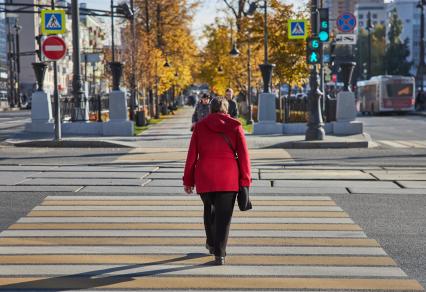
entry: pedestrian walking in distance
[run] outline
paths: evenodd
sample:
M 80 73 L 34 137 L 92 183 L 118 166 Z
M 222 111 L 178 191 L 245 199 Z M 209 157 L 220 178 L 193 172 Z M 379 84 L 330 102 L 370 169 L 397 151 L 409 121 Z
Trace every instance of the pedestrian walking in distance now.
M 229 104 L 228 111 L 228 113 L 231 117 L 236 118 L 238 117 L 238 109 L 236 101 L 233 100 L 234 93 L 232 89 L 231 88 L 227 88 L 225 92 L 225 95 L 227 100 Z
M 204 223 L 206 235 L 206 247 L 215 257 L 215 265 L 221 265 L 225 264 L 226 249 L 230 225 L 237 193 L 240 187 L 249 187 L 251 183 L 251 175 L 249 155 L 243 129 L 240 122 L 228 115 L 228 100 L 223 97 L 213 98 L 210 104 L 210 113 L 206 118 L 195 124 L 187 156 L 183 180 L 184 189 L 187 194 L 193 193 L 195 187 L 204 205 Z M 231 149 L 231 143 L 238 156 L 238 161 Z
M 199 101 L 196 106 L 194 112 L 192 116 L 192 124 L 191 131 L 193 130 L 195 123 L 196 123 L 206 117 L 210 113 L 210 109 L 209 105 L 210 101 L 210 97 L 208 94 L 204 93 Z

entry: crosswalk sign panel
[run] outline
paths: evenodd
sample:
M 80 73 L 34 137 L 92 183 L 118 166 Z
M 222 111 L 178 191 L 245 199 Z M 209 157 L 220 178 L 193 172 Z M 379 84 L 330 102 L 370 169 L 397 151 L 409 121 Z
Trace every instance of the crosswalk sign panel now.
M 302 19 L 293 19 L 288 21 L 288 39 L 306 39 L 307 35 L 307 21 Z
M 63 34 L 66 32 L 66 20 L 65 11 L 63 10 L 42 10 L 41 13 L 41 31 L 42 35 Z

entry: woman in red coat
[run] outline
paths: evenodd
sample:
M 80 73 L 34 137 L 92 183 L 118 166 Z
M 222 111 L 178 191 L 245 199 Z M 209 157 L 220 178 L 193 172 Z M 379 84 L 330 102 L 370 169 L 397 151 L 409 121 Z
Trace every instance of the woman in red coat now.
M 249 187 L 251 182 L 250 163 L 247 146 L 241 123 L 228 115 L 228 101 L 224 98 L 220 97 L 212 100 L 210 106 L 210 114 L 195 125 L 187 156 L 183 180 L 184 189 L 187 194 L 192 193 L 195 185 L 196 191 L 200 195 L 204 205 L 204 222 L 207 240 L 206 247 L 210 253 L 215 255 L 215 264 L 223 265 L 225 260 L 227 239 L 236 196 L 240 186 Z M 237 161 L 226 139 L 232 144 L 232 148 L 236 150 L 238 157 Z

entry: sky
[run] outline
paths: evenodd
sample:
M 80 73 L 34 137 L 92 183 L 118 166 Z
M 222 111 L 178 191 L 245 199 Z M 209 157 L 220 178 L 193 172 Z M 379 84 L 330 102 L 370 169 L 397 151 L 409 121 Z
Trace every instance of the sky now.
M 201 46 L 203 45 L 203 40 L 201 39 L 203 28 L 207 25 L 214 23 L 215 18 L 219 16 L 223 16 L 223 12 L 222 10 L 226 7 L 222 0 L 203 0 L 201 5 L 196 12 L 193 24 L 193 34 L 198 45 Z M 103 9 L 109 9 L 110 0 L 87 0 L 85 1 L 79 1 L 82 3 L 86 2 L 88 7 L 88 8 Z M 300 4 L 306 2 L 299 0 L 283 0 L 283 2 L 295 4 L 296 6 L 300 6 Z M 121 2 L 121 0 L 115 0 L 116 3 Z

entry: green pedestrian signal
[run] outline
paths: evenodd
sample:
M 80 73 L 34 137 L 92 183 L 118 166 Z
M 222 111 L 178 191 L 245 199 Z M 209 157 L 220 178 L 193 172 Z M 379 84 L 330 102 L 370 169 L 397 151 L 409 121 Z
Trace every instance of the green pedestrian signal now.
M 318 63 L 318 56 L 316 52 L 312 52 L 310 55 L 309 60 L 310 63 Z
M 308 64 L 319 64 L 321 61 L 321 52 L 320 39 L 316 37 L 314 38 L 312 37 L 307 39 L 307 53 L 306 60 Z
M 329 21 L 329 9 L 327 8 L 320 8 L 319 11 L 320 25 L 318 33 L 319 38 L 321 42 L 327 42 L 330 40 Z

